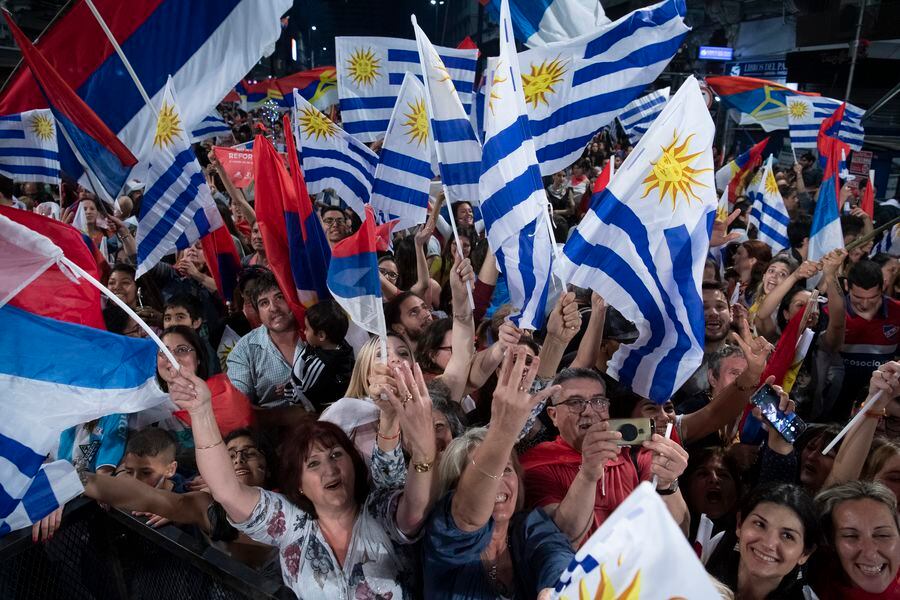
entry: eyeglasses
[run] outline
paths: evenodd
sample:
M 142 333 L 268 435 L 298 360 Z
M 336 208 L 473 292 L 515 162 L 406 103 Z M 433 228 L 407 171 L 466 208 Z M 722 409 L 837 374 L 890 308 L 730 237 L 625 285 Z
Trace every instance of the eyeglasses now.
M 604 397 L 597 397 L 586 399 L 577 397 L 552 405 L 556 407 L 565 406 L 574 413 L 579 414 L 584 412 L 587 406 L 591 406 L 598 412 L 603 412 L 609 409 L 610 403 L 608 398 Z
M 379 268 L 379 273 L 388 279 L 392 281 L 396 281 L 400 275 L 398 273 L 394 272 L 381 268 Z
M 329 227 L 336 224 L 342 224 L 346 221 L 342 218 L 325 218 L 324 217 L 323 222 L 327 227 Z
M 189 346 L 185 345 L 180 345 L 175 348 L 170 350 L 176 357 L 185 356 L 195 352 L 195 349 Z M 163 351 L 159 349 L 158 354 L 159 357 L 166 357 Z
M 239 455 L 243 461 L 247 461 L 257 459 L 261 457 L 261 453 L 257 449 L 250 447 L 251 448 L 237 449 L 229 450 L 229 456 L 233 462 Z
M 437 351 L 452 351 L 452 346 L 441 346 L 437 348 Z

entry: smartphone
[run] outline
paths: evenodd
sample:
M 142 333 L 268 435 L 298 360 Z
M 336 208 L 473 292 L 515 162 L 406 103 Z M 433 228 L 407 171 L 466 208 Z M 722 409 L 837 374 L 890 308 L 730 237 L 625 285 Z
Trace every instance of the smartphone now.
M 777 408 L 780 400 L 779 396 L 772 386 L 764 385 L 750 398 L 753 405 L 759 408 L 763 416 L 787 442 L 794 444 L 798 438 L 807 429 L 807 424 L 798 416 L 794 413 L 787 414 Z
M 611 419 L 608 421 L 609 427 L 609 431 L 619 431 L 623 437 L 616 442 L 621 446 L 634 446 L 639 445 L 644 441 L 650 440 L 652 435 L 655 431 L 655 425 L 654 420 L 647 418 L 634 418 L 630 419 Z

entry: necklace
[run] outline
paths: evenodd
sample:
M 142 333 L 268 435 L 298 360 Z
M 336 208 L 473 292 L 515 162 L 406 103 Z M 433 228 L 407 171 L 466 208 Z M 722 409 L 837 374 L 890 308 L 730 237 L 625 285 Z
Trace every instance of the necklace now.
M 489 559 L 483 555 L 482 560 L 490 585 L 500 596 L 506 597 L 510 597 L 510 590 L 504 582 L 498 578 L 498 568 L 500 560 L 504 553 L 508 548 L 508 536 L 507 543 L 503 550 L 497 553 L 495 559 Z

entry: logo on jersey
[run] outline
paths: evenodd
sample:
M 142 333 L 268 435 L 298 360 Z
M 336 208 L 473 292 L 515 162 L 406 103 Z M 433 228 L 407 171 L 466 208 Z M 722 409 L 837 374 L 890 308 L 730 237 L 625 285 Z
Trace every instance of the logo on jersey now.
M 897 325 L 883 325 L 883 331 L 885 338 L 891 338 L 895 337 L 900 329 Z

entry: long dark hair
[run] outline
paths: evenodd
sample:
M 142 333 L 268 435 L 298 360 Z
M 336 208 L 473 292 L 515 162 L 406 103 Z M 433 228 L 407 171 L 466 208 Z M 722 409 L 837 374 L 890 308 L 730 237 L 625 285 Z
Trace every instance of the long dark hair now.
M 425 329 L 421 338 L 417 344 L 415 358 L 424 373 L 436 374 L 440 374 L 444 371 L 434 362 L 434 357 L 440 348 L 447 332 L 452 330 L 453 322 L 452 318 L 445 318 L 432 321 Z
M 351 457 L 354 470 L 354 499 L 361 507 L 369 493 L 368 470 L 364 461 L 352 442 L 341 428 L 330 422 L 316 420 L 313 416 L 300 421 L 282 442 L 278 455 L 282 460 L 280 481 L 282 493 L 294 504 L 314 518 L 318 518 L 315 507 L 311 500 L 300 491 L 301 480 L 306 461 L 311 453 L 313 445 L 318 443 L 326 447 L 339 446 Z
M 194 350 L 197 360 L 197 367 L 196 376 L 206 381 L 209 377 L 208 363 L 209 359 L 205 346 L 197 333 L 193 328 L 182 325 L 176 325 L 165 329 L 159 337 L 163 339 L 166 335 L 173 334 L 181 335 Z M 168 392 L 167 384 L 162 379 L 157 368 L 156 379 L 162 390 Z

